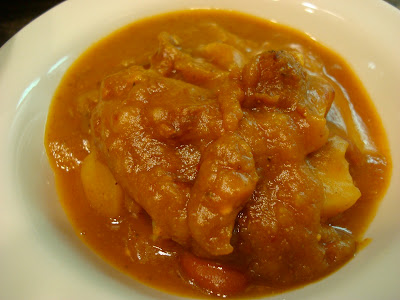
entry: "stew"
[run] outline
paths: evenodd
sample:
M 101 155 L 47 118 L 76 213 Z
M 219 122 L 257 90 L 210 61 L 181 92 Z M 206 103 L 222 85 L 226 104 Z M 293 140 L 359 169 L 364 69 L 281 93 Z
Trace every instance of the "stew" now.
M 91 248 L 122 271 L 147 284 L 172 293 L 190 296 L 255 296 L 279 293 L 324 277 L 351 259 L 364 242 L 363 233 L 372 219 L 390 178 L 391 161 L 384 130 L 372 103 L 360 82 L 344 60 L 303 33 L 254 17 L 221 10 L 192 10 L 166 14 L 142 20 L 121 29 L 92 46 L 68 70 L 54 96 L 47 120 L 45 143 L 49 159 L 54 171 L 61 201 L 77 232 Z

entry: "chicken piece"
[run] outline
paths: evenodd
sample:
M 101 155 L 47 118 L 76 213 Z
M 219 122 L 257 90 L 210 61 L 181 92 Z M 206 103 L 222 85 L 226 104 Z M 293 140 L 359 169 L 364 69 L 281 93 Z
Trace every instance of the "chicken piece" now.
M 196 147 L 205 147 L 208 143 L 222 134 L 222 118 L 215 96 L 201 88 L 173 79 L 163 77 L 157 72 L 139 67 L 132 67 L 105 79 L 102 85 L 101 100 L 92 113 L 91 126 L 95 144 L 114 176 L 124 189 L 137 203 L 141 205 L 152 218 L 154 234 L 159 237 L 172 239 L 184 245 L 190 241 L 190 235 L 187 223 L 187 204 L 190 193 L 190 180 L 197 171 L 192 170 L 197 165 L 192 165 L 190 170 L 183 172 L 187 167 L 183 160 L 182 151 L 177 145 L 191 142 Z
M 327 218 L 332 217 L 346 210 L 355 204 L 355 203 L 361 195 L 360 191 L 354 184 L 351 176 L 349 172 L 349 165 L 345 157 L 346 150 L 348 146 L 347 142 L 338 136 L 334 136 L 320 149 L 311 155 L 308 161 L 314 169 L 316 175 L 322 183 L 324 188 L 325 198 L 322 209 L 321 216 Z
M 253 278 L 262 280 L 274 285 L 283 285 L 296 282 L 298 283 L 310 280 L 326 272 L 332 261 L 326 257 L 326 248 L 330 243 L 329 235 L 322 241 L 322 229 L 320 223 L 320 211 L 324 198 L 323 188 L 306 163 L 302 163 L 294 164 L 272 165 L 263 175 L 251 200 L 246 206 L 238 219 L 238 246 L 244 257 L 248 259 L 249 269 Z M 354 253 L 354 242 L 342 240 L 342 248 L 332 249 L 331 256 L 336 251 L 338 255 L 345 250 L 349 253 Z M 335 241 L 341 241 L 337 237 Z M 334 263 L 342 263 L 338 260 Z
M 249 63 L 244 66 L 243 71 L 243 78 L 242 80 L 245 93 L 245 98 L 243 106 L 249 108 L 260 106 L 278 107 L 287 111 L 294 111 L 297 107 L 297 103 L 302 101 L 306 96 L 307 92 L 306 87 L 306 72 L 302 67 L 300 61 L 293 55 L 286 51 L 271 51 L 264 52 L 252 58 Z
M 191 197 L 188 206 L 188 218 L 189 226 L 192 236 L 199 246 L 212 255 L 222 255 L 231 253 L 233 250 L 230 241 L 236 217 L 238 213 L 249 199 L 255 188 L 258 178 L 256 171 L 252 153 L 250 148 L 242 138 L 236 134 L 225 134 L 209 146 L 203 155 L 199 172 L 196 180 L 191 192 Z
M 251 148 L 255 159 L 257 168 L 269 168 L 269 165 L 280 162 L 291 162 L 301 160 L 304 156 L 304 140 L 298 129 L 297 124 L 289 114 L 282 113 L 278 111 L 269 111 L 261 110 L 259 111 L 245 110 L 243 118 L 239 125 L 238 132 L 248 144 Z
M 297 125 L 299 134 L 305 139 L 304 144 L 304 152 L 308 154 L 318 149 L 327 141 L 329 134 L 325 118 L 334 98 L 334 90 L 328 82 L 321 78 L 307 74 L 302 65 L 302 59 L 300 54 L 296 52 L 286 51 L 268 51 L 260 54 L 253 58 L 243 69 L 243 83 L 245 94 L 243 103 L 243 107 L 250 108 L 260 108 L 264 107 L 270 110 L 277 109 L 286 113 L 291 114 Z
M 224 129 L 228 131 L 235 131 L 242 116 L 242 113 L 240 105 L 243 100 L 244 95 L 239 82 L 240 72 L 237 63 L 242 64 L 244 60 L 239 51 L 229 45 L 223 44 L 216 45 L 212 44 L 207 45 L 199 50 L 199 54 L 211 59 L 213 63 L 218 59 L 225 69 L 236 68 L 236 70 L 230 74 L 218 68 L 213 64 L 208 62 L 201 58 L 194 58 L 187 53 L 183 52 L 179 45 L 177 38 L 166 33 L 159 34 L 159 48 L 156 54 L 151 58 L 152 68 L 164 76 L 170 77 L 178 79 L 182 79 L 186 82 L 205 87 L 217 91 L 220 108 L 223 114 Z M 210 91 L 203 90 L 206 93 Z
M 218 138 L 223 133 L 221 115 L 215 94 L 208 90 L 177 80 L 164 77 L 152 70 L 145 70 L 139 66 L 135 66 L 108 77 L 103 81 L 102 88 L 102 100 L 107 101 L 114 98 L 115 101 L 125 100 L 127 105 L 133 104 L 141 111 L 141 115 L 149 128 L 153 137 L 157 140 L 184 143 L 204 139 L 208 141 Z
M 96 145 L 100 153 L 105 159 L 111 171 L 126 193 L 138 203 L 151 217 L 153 221 L 153 232 L 156 237 L 171 238 L 179 243 L 184 244 L 189 242 L 190 237 L 187 225 L 187 213 L 186 209 L 190 188 L 186 183 L 178 180 L 177 175 L 181 163 L 174 149 L 155 139 L 146 131 L 145 123 L 137 107 L 126 105 L 121 105 L 112 101 L 99 103 L 92 115 L 92 126 Z
M 183 52 L 179 45 L 179 41 L 176 37 L 164 32 L 159 35 L 159 46 L 158 50 L 151 58 L 151 67 L 164 76 L 185 80 L 183 81 L 205 87 L 218 86 L 219 80 L 229 73 L 223 71 L 212 64 L 207 62 L 202 58 L 195 58 L 187 53 Z

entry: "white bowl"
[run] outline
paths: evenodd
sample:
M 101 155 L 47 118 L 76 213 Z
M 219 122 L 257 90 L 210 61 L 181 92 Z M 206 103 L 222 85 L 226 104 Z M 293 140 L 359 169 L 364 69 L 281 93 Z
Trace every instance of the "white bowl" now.
M 57 199 L 52 172 L 47 161 L 43 143 L 43 137 L 48 107 L 54 92 L 63 74 L 75 59 L 92 43 L 122 26 L 143 17 L 177 9 L 215 7 L 237 10 L 259 16 L 300 29 L 343 56 L 350 64 L 361 79 L 380 113 L 389 138 L 393 162 L 392 182 L 374 220 L 366 234 L 374 241 L 349 263 L 327 278 L 300 289 L 272 297 L 271 299 L 398 299 L 400 295 L 400 200 L 400 133 L 400 12 L 382 1 L 374 0 L 310 0 L 306 1 L 296 0 L 185 0 L 149 0 L 145 1 L 117 0 L 66 1 L 29 24 L 0 49 L 0 136 L 2 143 L 0 151 L 0 298 L 9 300 L 20 299 L 160 299 L 177 299 L 172 295 L 167 295 L 145 286 L 122 274 L 96 256 L 76 236 Z

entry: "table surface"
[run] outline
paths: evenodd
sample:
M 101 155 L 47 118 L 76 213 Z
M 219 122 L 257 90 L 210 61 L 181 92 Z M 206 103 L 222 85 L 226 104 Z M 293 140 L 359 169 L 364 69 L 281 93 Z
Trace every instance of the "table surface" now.
M 13 0 L 11 1 L 1 1 L 0 8 L 0 46 L 1 46 L 16 33 L 23 27 L 35 18 L 39 16 L 54 6 L 58 4 L 64 0 Z M 387 2 L 400 9 L 400 0 L 384 0 Z

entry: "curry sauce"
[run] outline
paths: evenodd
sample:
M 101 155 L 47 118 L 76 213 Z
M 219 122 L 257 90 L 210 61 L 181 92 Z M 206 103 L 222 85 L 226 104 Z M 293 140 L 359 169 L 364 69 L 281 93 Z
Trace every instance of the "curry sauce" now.
M 167 292 L 194 297 L 211 296 L 252 297 L 279 293 L 324 277 L 351 259 L 363 241 L 363 234 L 373 217 L 390 179 L 391 161 L 385 133 L 380 120 L 362 84 L 344 60 L 303 33 L 268 21 L 238 13 L 218 10 L 192 10 L 166 14 L 141 20 L 118 30 L 89 48 L 68 70 L 55 93 L 49 112 L 45 136 L 46 150 L 55 175 L 60 200 L 76 231 L 87 245 L 117 268 L 144 283 Z

